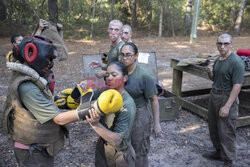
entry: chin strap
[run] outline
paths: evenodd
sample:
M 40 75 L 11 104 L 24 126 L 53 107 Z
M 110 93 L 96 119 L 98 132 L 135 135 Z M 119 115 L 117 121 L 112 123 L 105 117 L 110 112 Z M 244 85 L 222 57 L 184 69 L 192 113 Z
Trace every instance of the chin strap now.
M 33 78 L 34 78 L 35 81 L 38 87 L 42 90 L 44 90 L 46 88 L 48 81 L 42 77 L 40 77 L 40 76 L 35 70 L 31 68 L 26 65 L 16 62 L 7 62 L 6 65 L 8 68 L 14 71 L 20 72 L 29 76 Z

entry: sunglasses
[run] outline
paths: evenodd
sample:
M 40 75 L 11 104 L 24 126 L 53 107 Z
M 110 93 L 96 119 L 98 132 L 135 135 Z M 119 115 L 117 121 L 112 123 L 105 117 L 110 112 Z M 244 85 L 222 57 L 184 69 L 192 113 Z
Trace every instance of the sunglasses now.
M 217 42 L 216 45 L 220 47 L 223 45 L 226 46 L 230 45 L 232 43 L 228 42 L 223 43 L 221 42 Z

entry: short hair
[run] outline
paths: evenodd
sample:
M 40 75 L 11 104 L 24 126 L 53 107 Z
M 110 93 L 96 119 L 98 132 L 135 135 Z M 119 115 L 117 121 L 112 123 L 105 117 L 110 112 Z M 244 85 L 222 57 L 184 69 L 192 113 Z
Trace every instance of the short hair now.
M 125 24 L 123 27 L 123 29 L 128 29 L 130 33 L 132 33 L 132 29 L 130 25 Z
M 230 39 L 230 43 L 232 43 L 232 36 L 229 34 L 226 33 L 219 35 L 217 39 L 217 42 L 219 38 L 224 38 L 222 39 L 226 38 L 229 38 Z
M 123 26 L 123 23 L 119 20 L 112 20 L 111 22 L 110 20 L 109 26 L 112 24 L 116 23 L 120 25 L 119 26 L 120 30 Z
M 21 36 L 22 35 L 13 35 L 11 38 L 11 43 L 14 44 L 16 42 L 17 38 Z
M 135 55 L 136 54 L 138 53 L 138 49 L 136 45 L 135 44 L 131 42 L 128 42 L 124 44 L 121 49 L 121 51 L 123 47 L 127 45 L 131 47 Z

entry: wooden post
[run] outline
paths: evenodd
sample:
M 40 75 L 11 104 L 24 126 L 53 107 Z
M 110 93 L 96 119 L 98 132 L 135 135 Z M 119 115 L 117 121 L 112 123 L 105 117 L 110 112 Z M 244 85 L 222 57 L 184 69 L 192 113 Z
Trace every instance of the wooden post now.
M 181 94 L 182 80 L 183 72 L 175 69 L 173 69 L 173 74 L 172 89 L 172 93 L 173 93 L 178 96 L 181 96 Z
M 200 0 L 195 0 L 193 15 L 192 25 L 190 37 L 190 43 L 192 43 L 196 41 L 197 37 L 197 25 L 198 21 L 199 9 Z

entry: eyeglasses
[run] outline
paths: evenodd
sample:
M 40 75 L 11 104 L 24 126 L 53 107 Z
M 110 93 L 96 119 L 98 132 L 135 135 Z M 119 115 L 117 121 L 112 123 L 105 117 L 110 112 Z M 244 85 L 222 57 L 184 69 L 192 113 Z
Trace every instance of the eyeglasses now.
M 228 42 L 222 43 L 223 42 L 218 42 L 215 44 L 219 47 L 223 47 L 221 46 L 224 45 L 226 47 L 230 45 L 232 43 Z
M 134 56 L 130 54 L 126 54 L 126 55 L 122 53 L 121 52 L 121 57 L 124 59 L 129 59 L 133 57 Z

